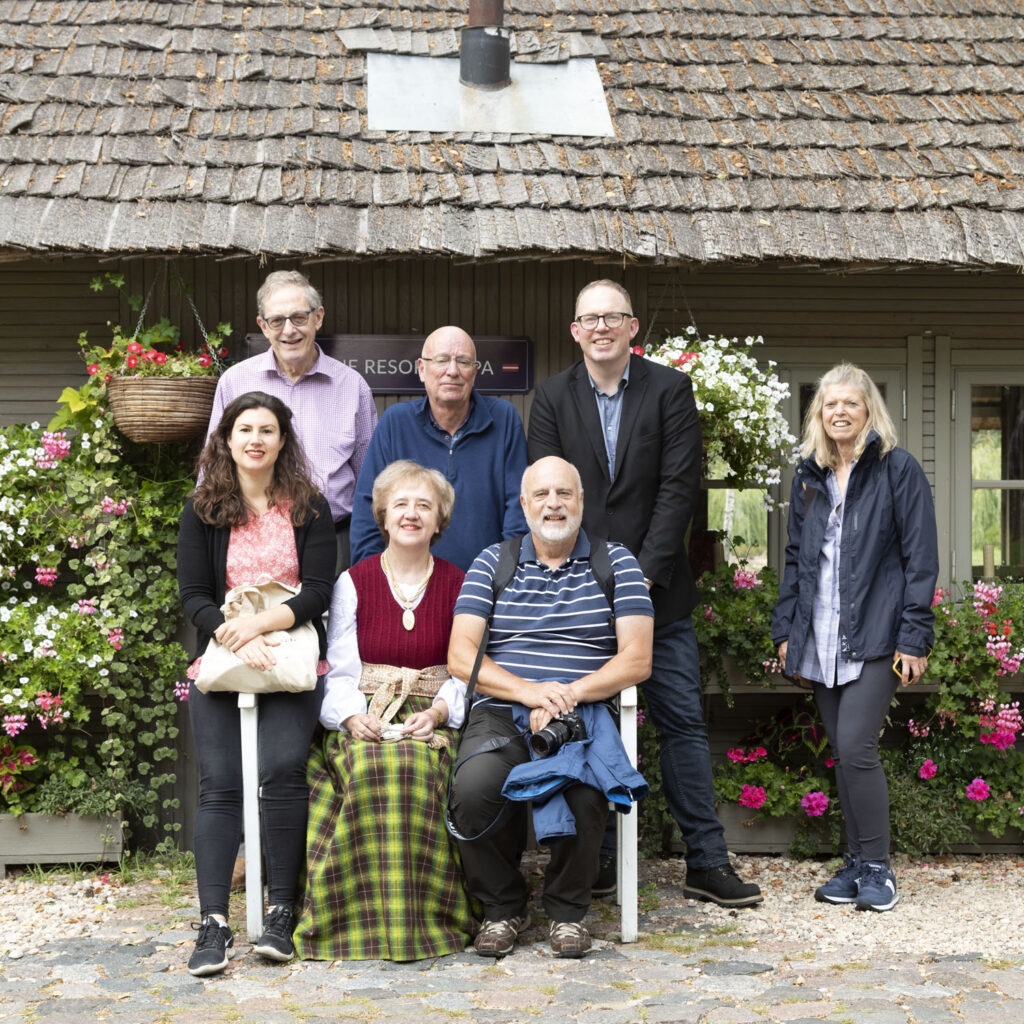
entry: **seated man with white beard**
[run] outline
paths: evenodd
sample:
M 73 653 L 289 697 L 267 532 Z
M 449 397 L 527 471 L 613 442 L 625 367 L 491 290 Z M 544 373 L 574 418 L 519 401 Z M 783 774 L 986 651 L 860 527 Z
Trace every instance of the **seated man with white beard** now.
M 558 803 L 565 809 L 553 824 L 550 813 L 536 832 L 552 853 L 545 874 L 543 906 L 550 921 L 551 949 L 560 957 L 580 957 L 590 949 L 591 939 L 582 922 L 590 903 L 610 797 L 624 804 L 647 788 L 627 760 L 604 700 L 649 677 L 652 650 L 653 610 L 639 565 L 625 547 L 609 542 L 606 550 L 614 583 L 610 607 L 611 579 L 599 580 L 591 564 L 591 543 L 581 528 L 583 496 L 579 475 L 573 465 L 553 455 L 535 462 L 523 475 L 520 499 L 531 532 L 522 539 L 513 577 L 495 598 L 493 581 L 499 560 L 499 544 L 485 549 L 470 567 L 457 602 L 449 650 L 449 668 L 454 676 L 469 681 L 488 620 L 490 635 L 479 670 L 470 718 L 460 746 L 449 809 L 471 893 L 484 905 L 485 919 L 474 944 L 479 955 L 500 957 L 513 951 L 518 933 L 528 926 L 527 889 L 519 868 L 526 836 L 524 803 L 507 801 L 501 792 L 507 781 L 532 768 L 527 738 L 540 732 L 559 716 L 575 712 L 587 728 L 588 744 L 569 743 L 587 770 L 597 767 L 602 787 L 576 781 L 582 775 L 593 783 L 595 775 L 575 772 L 543 807 Z M 541 824 L 535 801 L 535 827 Z

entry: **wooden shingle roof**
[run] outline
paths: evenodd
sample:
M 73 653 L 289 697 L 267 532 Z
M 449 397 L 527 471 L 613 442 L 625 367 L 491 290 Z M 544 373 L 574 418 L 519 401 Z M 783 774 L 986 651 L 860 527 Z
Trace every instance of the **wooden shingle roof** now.
M 505 0 L 505 18 L 517 62 L 552 62 L 585 55 L 597 59 L 617 138 L 370 132 L 366 115 L 366 52 L 446 57 L 457 56 L 466 0 L 142 2 L 103 0 L 0 0 L 0 253 L 69 252 L 372 255 L 440 254 L 461 257 L 608 255 L 669 262 L 779 259 L 1013 267 L 1024 265 L 1024 0 Z

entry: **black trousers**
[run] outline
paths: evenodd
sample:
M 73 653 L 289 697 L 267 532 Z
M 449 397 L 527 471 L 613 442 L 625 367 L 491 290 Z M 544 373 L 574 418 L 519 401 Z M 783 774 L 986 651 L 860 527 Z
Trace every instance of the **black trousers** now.
M 459 840 L 459 848 L 470 891 L 483 905 L 487 920 L 503 920 L 524 914 L 529 893 L 519 867 L 527 836 L 526 803 L 506 801 L 500 791 L 512 767 L 530 759 L 526 739 L 518 737 L 510 708 L 484 705 L 475 707 L 459 747 L 459 759 L 471 754 L 494 736 L 516 737 L 504 747 L 472 758 L 455 776 L 450 806 L 453 821 L 463 835 L 476 835 L 500 814 L 498 822 L 479 840 Z M 580 783 L 563 792 L 576 821 L 576 835 L 550 843 L 550 860 L 545 872 L 542 906 L 550 919 L 559 922 L 581 922 L 587 912 L 598 871 L 600 845 L 609 806 L 604 793 Z
M 270 693 L 259 697 L 258 722 L 258 764 L 262 853 L 267 867 L 268 904 L 289 906 L 296 901 L 305 854 L 308 790 L 305 771 L 323 697 L 324 680 L 321 676 L 315 690 L 301 693 Z M 201 915 L 220 914 L 227 918 L 231 876 L 243 828 L 243 787 L 237 694 L 220 692 L 203 694 L 190 684 L 188 706 L 200 770 L 199 804 L 196 816 L 194 845 Z

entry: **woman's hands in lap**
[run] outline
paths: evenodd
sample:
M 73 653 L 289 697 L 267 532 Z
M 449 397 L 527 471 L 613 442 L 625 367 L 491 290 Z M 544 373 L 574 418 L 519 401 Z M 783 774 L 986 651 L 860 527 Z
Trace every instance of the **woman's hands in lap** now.
M 271 648 L 278 645 L 276 641 L 268 641 L 262 635 L 258 635 L 233 651 L 243 663 L 252 668 L 264 671 L 271 669 L 276 663 L 276 658 Z
M 214 635 L 219 642 L 229 650 L 241 656 L 240 650 L 256 638 L 261 637 L 266 631 L 258 615 L 242 616 L 226 621 L 219 626 Z

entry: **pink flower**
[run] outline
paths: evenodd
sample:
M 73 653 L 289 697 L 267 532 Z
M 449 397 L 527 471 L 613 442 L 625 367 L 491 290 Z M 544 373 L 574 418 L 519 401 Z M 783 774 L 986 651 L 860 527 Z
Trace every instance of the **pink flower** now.
M 188 679 L 176 681 L 174 688 L 174 697 L 181 702 L 185 702 L 188 701 L 189 693 L 189 683 Z
M 75 610 L 81 615 L 89 615 L 97 613 L 97 608 L 92 599 L 80 599 L 74 606 Z
M 638 708 L 636 714 L 637 725 L 642 726 L 645 720 L 645 715 L 642 709 Z
M 738 800 L 739 805 L 753 809 L 758 809 L 764 804 L 766 797 L 766 790 L 762 787 L 756 786 L 744 785 Z
M 165 364 L 167 361 L 167 357 L 166 353 L 160 352 L 154 352 L 151 357 L 154 364 L 161 365 Z
M 923 779 L 931 779 L 937 774 L 937 767 L 934 761 L 930 759 L 926 759 L 921 765 L 919 769 L 919 776 Z
M 644 347 L 641 345 L 636 345 L 631 348 L 632 354 L 639 356 L 644 356 Z M 226 357 L 226 350 L 222 350 L 223 352 L 223 356 Z
M 92 363 L 87 366 L 87 372 L 90 376 L 94 375 L 98 372 L 99 368 L 98 364 Z
M 120 628 L 114 628 L 108 631 L 107 641 L 114 649 L 119 650 L 121 649 L 123 640 L 123 630 Z
M 212 359 L 210 355 L 206 353 L 200 355 L 197 361 L 199 365 L 203 367 L 207 367 L 211 365 Z
M 824 760 L 824 765 L 829 768 L 834 767 L 835 763 L 834 758 L 830 757 Z
M 805 793 L 801 800 L 801 805 L 807 815 L 816 817 L 824 814 L 829 805 L 829 798 L 821 791 L 813 791 Z
M 727 757 L 735 763 L 742 763 L 747 761 L 745 751 L 741 748 L 733 748 L 727 751 Z
M 990 787 L 984 779 L 977 777 L 966 787 L 966 795 L 968 799 L 980 801 L 987 799 L 990 795 Z
M 127 351 L 129 354 L 137 356 L 143 352 L 143 348 L 141 344 L 135 341 L 131 341 L 127 346 Z
M 757 573 L 740 569 L 736 569 L 733 578 L 733 584 L 736 589 L 753 589 L 759 586 L 759 581 Z
M 135 355 L 130 355 L 126 357 L 125 363 L 127 367 L 133 369 L 138 366 L 138 357 Z
M 5 715 L 3 721 L 3 727 L 8 736 L 12 738 L 16 736 L 27 727 L 27 720 L 24 714 L 18 715 Z
M 37 567 L 35 574 L 35 579 L 41 586 L 52 587 L 57 579 L 57 569 L 49 567 Z

